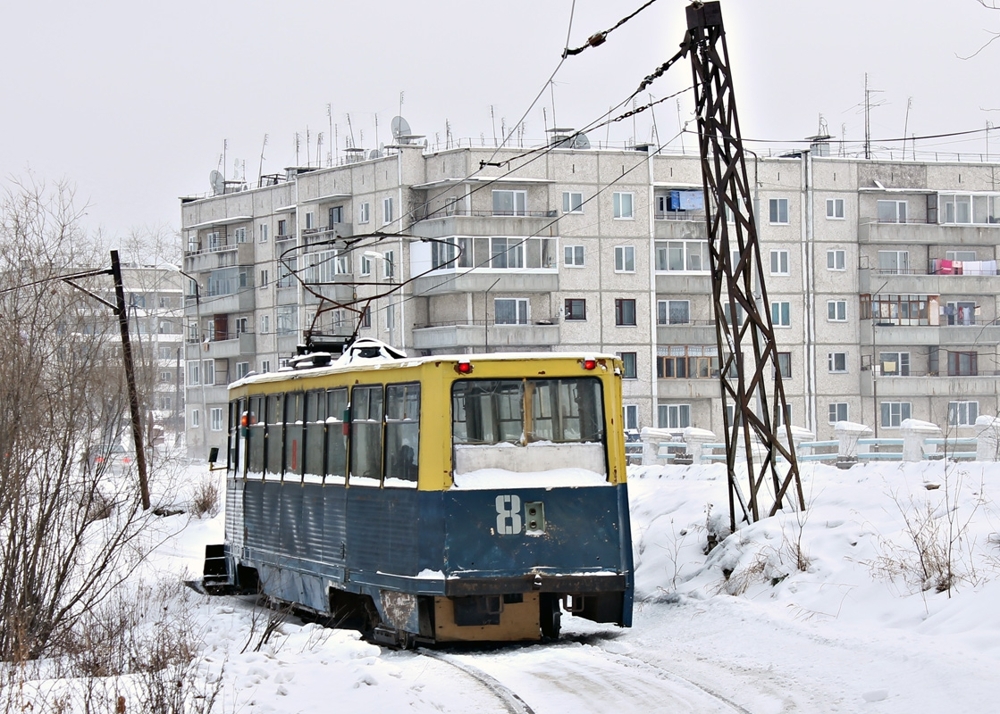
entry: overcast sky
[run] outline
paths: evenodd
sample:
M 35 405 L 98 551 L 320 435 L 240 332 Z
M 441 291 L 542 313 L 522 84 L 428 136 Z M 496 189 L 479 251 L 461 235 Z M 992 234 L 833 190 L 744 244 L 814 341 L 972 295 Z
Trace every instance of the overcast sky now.
M 556 67 L 565 43 L 574 0 L 427 0 L 309 1 L 207 0 L 149 4 L 109 0 L 96 3 L 40 0 L 5 5 L 0 81 L 4 110 L 0 118 L 0 169 L 4 178 L 32 173 L 44 180 L 66 179 L 77 187 L 77 200 L 89 202 L 87 227 L 121 235 L 134 227 L 179 226 L 179 196 L 208 192 L 210 172 L 216 168 L 257 181 L 265 133 L 264 174 L 295 164 L 294 133 L 302 135 L 299 163 L 306 163 L 305 133 L 310 132 L 309 156 L 315 164 L 317 132 L 324 132 L 324 156 L 330 147 L 328 105 L 343 149 L 350 115 L 356 144 L 370 149 L 389 140 L 389 125 L 405 92 L 402 112 L 414 132 L 443 142 L 447 120 L 455 137 L 493 140 L 492 104 L 497 132 L 517 122 Z M 872 134 L 875 139 L 902 136 L 908 100 L 913 97 L 906 133 L 918 135 L 983 128 L 990 119 L 1000 125 L 999 41 L 971 60 L 960 60 L 989 40 L 988 29 L 1000 31 L 1000 15 L 971 0 L 722 0 L 743 136 L 786 141 L 816 134 L 821 113 L 833 135 L 863 139 L 864 73 L 868 71 L 873 94 Z M 630 94 L 644 76 L 674 53 L 685 32 L 684 0 L 660 0 L 608 37 L 608 43 L 568 59 L 557 74 L 554 89 L 556 119 L 561 126 L 582 128 Z M 643 4 L 644 0 L 576 0 L 569 45 L 576 46 Z M 986 151 L 985 132 L 971 138 L 921 142 L 918 150 L 980 154 Z M 552 96 L 548 93 L 526 118 L 525 143 L 541 140 L 545 123 L 552 127 Z M 687 61 L 649 88 L 655 99 L 690 85 Z M 655 117 L 661 141 L 675 136 L 680 121 L 675 99 L 658 106 Z M 634 124 L 631 120 L 591 133 L 592 142 L 631 140 Z M 650 140 L 650 113 L 634 122 L 638 141 Z M 681 121 L 691 118 L 691 92 L 681 95 Z M 1000 134 L 991 137 L 991 153 L 1000 158 Z M 219 163 L 228 139 L 225 167 Z

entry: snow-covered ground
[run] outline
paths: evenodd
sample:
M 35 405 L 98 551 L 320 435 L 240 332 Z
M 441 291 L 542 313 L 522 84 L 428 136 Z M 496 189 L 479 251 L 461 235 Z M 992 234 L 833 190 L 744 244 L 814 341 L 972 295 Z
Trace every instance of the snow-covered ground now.
M 245 597 L 209 598 L 178 589 L 167 607 L 183 611 L 200 650 L 195 663 L 184 672 L 185 686 L 216 693 L 214 712 L 412 711 L 417 712 L 754 712 L 987 712 L 1000 710 L 1000 510 L 1000 464 L 935 462 L 857 466 L 845 471 L 821 465 L 803 465 L 804 513 L 785 513 L 739 530 L 705 555 L 708 534 L 728 524 L 728 499 L 724 466 L 671 466 L 631 470 L 630 491 L 637 588 L 634 626 L 627 631 L 566 616 L 560 643 L 427 653 L 390 651 L 362 642 L 354 632 L 326 629 L 294 619 L 280 621 Z M 200 519 L 179 514 L 160 520 L 161 542 L 138 575 L 146 582 L 170 583 L 200 572 L 204 544 L 222 541 L 222 516 Z M 263 642 L 269 624 L 275 631 Z

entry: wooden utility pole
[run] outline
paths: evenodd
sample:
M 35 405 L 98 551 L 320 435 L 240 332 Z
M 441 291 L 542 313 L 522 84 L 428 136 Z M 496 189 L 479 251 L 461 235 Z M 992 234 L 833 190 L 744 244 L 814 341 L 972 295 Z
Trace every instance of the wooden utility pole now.
M 112 274 L 116 296 L 116 306 L 115 311 L 119 320 L 130 409 L 132 432 L 136 455 L 136 461 L 143 509 L 148 511 L 151 505 L 148 485 L 144 444 L 141 423 L 141 414 L 135 377 L 134 361 L 130 341 L 127 311 L 125 300 L 123 283 L 118 251 L 111 251 Z

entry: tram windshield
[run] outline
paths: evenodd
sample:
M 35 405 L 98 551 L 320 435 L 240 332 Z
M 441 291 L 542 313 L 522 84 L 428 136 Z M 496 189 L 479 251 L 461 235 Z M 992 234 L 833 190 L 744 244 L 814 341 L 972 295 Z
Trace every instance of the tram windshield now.
M 597 378 L 566 378 L 562 379 L 459 380 L 454 383 L 452 391 L 452 431 L 454 444 L 487 445 L 506 443 L 524 445 L 541 442 L 564 443 L 599 443 L 604 441 L 604 420 L 601 384 Z

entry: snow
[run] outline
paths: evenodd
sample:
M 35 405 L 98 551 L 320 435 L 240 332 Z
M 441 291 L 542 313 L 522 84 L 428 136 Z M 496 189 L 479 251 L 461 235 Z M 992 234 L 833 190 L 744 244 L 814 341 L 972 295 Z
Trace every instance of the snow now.
M 461 490 L 484 490 L 508 488 L 540 488 L 575 487 L 597 487 L 610 485 L 605 475 L 581 468 L 566 468 L 524 473 L 494 468 L 488 468 L 454 475 L 454 488 Z
M 199 637 L 200 649 L 192 673 L 220 689 L 214 712 L 318 712 L 336 708 L 354 712 L 412 711 L 417 712 L 518 711 L 496 693 L 506 687 L 536 713 L 609 711 L 801 713 L 850 712 L 894 713 L 990 712 L 1000 707 L 1000 577 L 1000 464 L 935 462 L 860 464 L 846 471 L 816 463 L 801 466 L 806 512 L 787 511 L 736 531 L 705 555 L 710 532 L 724 536 L 729 524 L 725 465 L 633 468 L 629 483 L 636 575 L 634 627 L 624 630 L 564 615 L 560 642 L 525 646 L 447 650 L 432 657 L 420 651 L 398 652 L 367 644 L 351 631 L 329 629 L 290 618 L 280 622 L 269 640 L 260 642 L 265 622 L 276 615 L 244 597 L 205 597 L 184 589 L 184 605 Z M 222 541 L 222 514 L 203 520 L 183 514 L 162 519 L 151 541 L 161 543 L 133 579 L 178 581 L 199 573 L 205 544 Z M 535 474 L 466 474 L 482 488 Z M 205 465 L 190 467 L 190 482 L 205 478 Z M 24 691 L 44 691 L 49 684 L 39 679 Z M 423 571 L 417 578 L 440 579 L 441 572 Z

